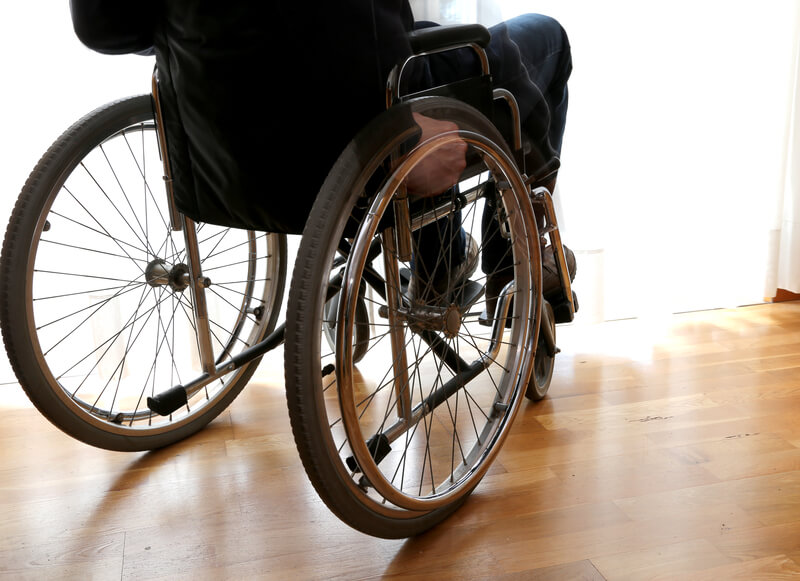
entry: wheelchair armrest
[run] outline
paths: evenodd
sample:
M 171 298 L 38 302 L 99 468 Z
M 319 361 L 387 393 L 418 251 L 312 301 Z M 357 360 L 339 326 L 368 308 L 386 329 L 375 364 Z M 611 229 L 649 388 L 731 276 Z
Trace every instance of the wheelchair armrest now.
M 438 51 L 461 45 L 475 44 L 484 49 L 488 46 L 491 36 L 488 30 L 484 26 L 477 24 L 468 24 L 466 25 L 459 25 L 439 26 L 417 30 L 410 32 L 408 37 L 413 54 L 418 54 Z
M 486 114 L 491 110 L 492 93 L 488 59 L 485 49 L 489 44 L 492 35 L 484 26 L 477 24 L 438 26 L 419 29 L 409 33 L 408 38 L 413 53 L 404 63 L 400 63 L 391 71 L 387 84 L 387 107 L 406 99 L 428 95 L 443 95 L 467 102 Z M 474 77 L 467 77 L 459 81 L 411 93 L 401 90 L 400 80 L 407 64 L 415 59 L 436 53 L 463 48 L 472 49 L 477 56 L 481 74 Z

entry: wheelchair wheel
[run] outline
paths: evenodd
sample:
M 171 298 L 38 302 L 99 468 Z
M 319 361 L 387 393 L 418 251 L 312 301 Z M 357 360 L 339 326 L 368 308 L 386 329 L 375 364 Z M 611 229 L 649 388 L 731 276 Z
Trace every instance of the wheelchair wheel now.
M 549 389 L 555 365 L 555 356 L 557 352 L 555 345 L 556 328 L 554 311 L 549 301 L 543 301 L 543 310 L 541 320 L 541 325 L 546 327 L 539 332 L 532 372 L 526 393 L 527 398 L 533 401 L 539 401 L 545 397 Z
M 367 127 L 342 155 L 319 194 L 300 244 L 289 296 L 285 357 L 288 406 L 296 443 L 309 478 L 330 509 L 352 527 L 377 537 L 402 538 L 422 533 L 446 518 L 463 503 L 493 462 L 507 434 L 527 386 L 541 309 L 541 261 L 538 237 L 527 191 L 498 132 L 484 116 L 465 104 L 445 98 L 429 97 L 404 105 L 424 115 L 455 122 L 470 147 L 464 181 L 445 195 L 411 203 L 406 233 L 411 252 L 400 253 L 397 242 L 402 236 L 402 189 L 398 187 L 409 170 L 442 142 L 435 139 L 402 156 L 414 127 L 406 108 L 391 109 Z M 360 361 L 354 357 L 360 288 L 370 286 L 373 316 L 369 343 Z M 486 307 L 485 280 L 498 268 L 510 268 L 512 282 L 497 301 L 492 325 L 481 324 Z M 482 254 L 490 235 L 507 237 L 507 256 L 490 264 Z M 486 230 L 482 218 L 490 191 L 494 218 L 501 227 Z M 443 292 L 434 299 L 422 282 L 434 278 Z M 334 323 L 326 305 L 332 295 L 340 296 Z M 335 326 L 334 350 L 328 348 L 325 325 Z M 333 254 L 347 248 L 347 262 L 340 267 Z M 463 257 L 470 237 L 477 248 Z
M 0 257 L 0 323 L 9 358 L 20 382 L 32 402 L 55 425 L 77 439 L 102 448 L 129 451 L 162 447 L 192 434 L 216 417 L 240 392 L 256 368 L 257 360 L 236 370 L 196 392 L 183 407 L 165 418 L 154 414 L 145 406 L 147 397 L 201 376 L 191 294 L 187 288 L 187 252 L 182 231 L 174 232 L 170 221 L 150 95 L 113 102 L 92 112 L 72 126 L 47 151 L 29 177 L 14 208 Z M 203 273 L 211 282 L 205 291 L 215 357 L 219 363 L 264 337 L 274 327 L 282 299 L 286 264 L 286 237 L 199 224 L 196 228 Z

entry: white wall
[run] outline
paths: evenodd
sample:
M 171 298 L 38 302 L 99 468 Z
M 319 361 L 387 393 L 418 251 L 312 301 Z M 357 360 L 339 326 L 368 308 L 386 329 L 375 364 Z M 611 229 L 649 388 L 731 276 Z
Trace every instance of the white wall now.
M 0 103 L 3 119 L 0 143 L 0 231 L 4 232 L 14 202 L 29 173 L 40 156 L 60 133 L 81 116 L 103 103 L 126 95 L 148 92 L 153 63 L 151 59 L 136 56 L 114 57 L 98 55 L 83 47 L 73 34 L 67 0 L 37 0 L 20 2 L 4 2 L 0 11 L 0 72 L 2 79 Z M 14 380 L 4 353 L 0 357 L 0 385 Z

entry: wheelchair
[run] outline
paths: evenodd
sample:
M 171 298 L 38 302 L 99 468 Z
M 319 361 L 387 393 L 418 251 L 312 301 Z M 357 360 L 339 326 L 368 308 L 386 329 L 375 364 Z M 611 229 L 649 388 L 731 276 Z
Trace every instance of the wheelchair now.
M 482 70 L 459 87 L 447 86 L 405 96 L 398 89 L 406 62 L 395 68 L 387 98 L 390 106 L 353 140 L 331 171 L 318 196 L 300 241 L 289 287 L 286 321 L 278 323 L 287 277 L 287 238 L 281 234 L 236 230 L 189 220 L 172 203 L 156 73 L 152 93 L 112 102 L 86 115 L 59 137 L 36 165 L 17 200 L 4 240 L 0 262 L 0 323 L 8 356 L 24 390 L 40 412 L 65 433 L 90 445 L 117 451 L 143 451 L 167 446 L 197 432 L 228 407 L 248 382 L 265 353 L 283 344 L 288 409 L 298 452 L 312 484 L 327 506 L 347 524 L 371 536 L 405 538 L 429 530 L 456 510 L 478 484 L 502 447 L 524 396 L 537 401 L 547 394 L 556 355 L 555 324 L 573 320 L 575 305 L 550 191 L 541 185 L 550 175 L 527 176 L 520 168 L 522 144 L 518 121 L 513 135 L 504 137 L 483 111 L 499 106 L 517 111 L 509 93 L 491 90 L 485 52 L 490 35 L 485 28 L 471 25 L 419 31 L 412 35 L 413 58 L 464 47 L 479 54 Z M 468 166 L 459 184 L 438 197 L 416 200 L 405 189 L 404 180 L 420 161 L 454 139 L 466 141 Z M 542 247 L 552 245 L 563 285 L 558 300 L 542 299 Z M 459 129 L 410 146 L 419 129 L 409 119 L 408 110 L 455 123 Z M 453 265 L 464 261 L 464 246 L 472 244 L 471 267 L 455 277 Z M 422 259 L 422 247 L 438 243 L 437 262 Z M 487 261 L 485 249 L 492 244 L 503 249 L 501 260 Z M 473 105 L 453 97 L 472 94 Z

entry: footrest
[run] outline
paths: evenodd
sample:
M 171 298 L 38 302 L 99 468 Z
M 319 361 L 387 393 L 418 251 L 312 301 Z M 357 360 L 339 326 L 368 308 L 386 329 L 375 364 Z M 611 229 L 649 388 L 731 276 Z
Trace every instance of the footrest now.
M 494 318 L 493 314 L 490 318 L 490 316 L 486 309 L 484 309 L 481 314 L 479 318 L 479 324 L 489 327 L 493 326 Z M 511 328 L 511 316 L 507 316 L 505 323 L 505 328 L 507 329 Z
M 168 416 L 183 406 L 188 402 L 187 394 L 185 388 L 179 385 L 159 394 L 147 398 L 147 405 L 150 410 L 162 416 Z
M 556 324 L 559 324 L 572 322 L 574 315 L 579 309 L 578 301 L 576 293 L 573 290 L 572 295 L 574 310 L 571 312 L 567 301 L 565 300 L 557 304 L 553 304 L 554 318 Z
M 462 286 L 456 294 L 456 298 L 455 302 L 464 313 L 483 296 L 485 289 L 484 285 L 472 280 L 467 280 Z

